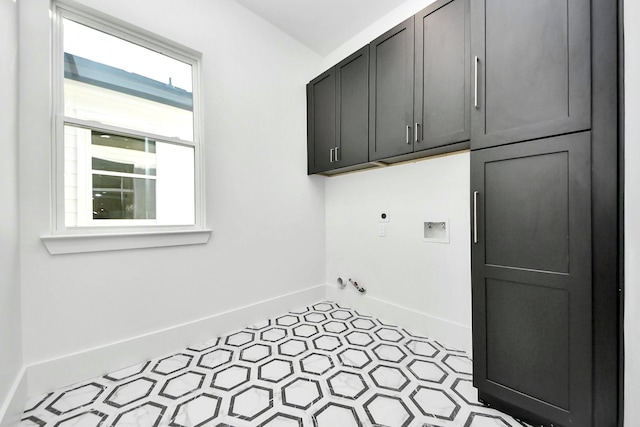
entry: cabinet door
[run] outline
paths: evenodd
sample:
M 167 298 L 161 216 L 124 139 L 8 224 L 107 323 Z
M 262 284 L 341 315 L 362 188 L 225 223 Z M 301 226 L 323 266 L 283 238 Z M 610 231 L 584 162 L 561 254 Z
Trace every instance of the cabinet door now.
M 514 416 L 550 425 L 591 427 L 592 383 L 591 221 L 590 132 L 584 132 L 471 152 L 472 230 L 472 277 L 474 385 L 483 401 Z
M 334 158 L 333 154 L 336 142 L 336 121 L 335 108 L 336 104 L 335 87 L 335 70 L 332 68 L 307 84 L 307 116 L 308 172 L 310 174 L 326 171 L 333 168 Z
M 475 149 L 563 134 L 590 128 L 590 0 L 474 0 L 471 5 L 472 49 L 475 87 L 472 114 L 472 129 L 471 148 Z
M 368 114 L 369 54 L 369 46 L 366 46 L 344 60 L 336 66 L 336 115 L 337 119 L 336 130 L 337 145 L 338 149 L 336 166 L 340 168 L 368 162 L 368 133 L 369 129 L 368 122 L 369 118 Z
M 414 127 L 414 151 L 470 140 L 470 27 L 469 0 L 447 0 L 430 6 L 415 16 L 415 70 Z
M 412 132 L 413 122 L 414 26 L 414 18 L 412 17 L 379 37 L 370 44 L 370 85 L 369 156 L 370 160 L 377 160 L 409 153 L 413 151 L 413 136 Z

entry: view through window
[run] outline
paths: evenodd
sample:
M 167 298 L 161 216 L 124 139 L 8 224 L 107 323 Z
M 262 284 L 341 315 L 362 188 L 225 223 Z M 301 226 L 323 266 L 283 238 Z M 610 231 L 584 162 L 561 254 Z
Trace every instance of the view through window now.
M 64 227 L 142 226 L 157 225 L 194 225 L 196 218 L 196 166 L 198 146 L 194 130 L 193 68 L 196 64 L 188 58 L 163 52 L 155 46 L 145 46 L 142 38 L 131 41 L 129 32 L 114 29 L 62 12 L 62 51 L 64 68 L 62 114 L 62 135 L 64 142 Z

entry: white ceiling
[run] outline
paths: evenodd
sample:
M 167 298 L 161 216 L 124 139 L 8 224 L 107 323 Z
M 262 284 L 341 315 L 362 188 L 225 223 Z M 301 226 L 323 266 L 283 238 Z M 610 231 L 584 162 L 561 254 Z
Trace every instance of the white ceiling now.
M 323 56 L 331 52 L 390 11 L 407 0 L 236 0 L 237 2 Z

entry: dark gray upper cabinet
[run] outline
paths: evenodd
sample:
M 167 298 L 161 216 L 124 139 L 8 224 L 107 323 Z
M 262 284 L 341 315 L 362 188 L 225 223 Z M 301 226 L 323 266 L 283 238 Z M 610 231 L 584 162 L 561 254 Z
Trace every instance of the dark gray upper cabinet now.
M 449 0 L 437 2 L 415 15 L 415 85 L 414 108 L 414 150 L 418 151 L 470 140 L 470 106 L 471 100 L 470 77 L 470 23 L 469 0 Z
M 311 82 L 307 86 L 308 108 L 308 174 L 321 173 L 329 174 L 372 166 L 374 161 L 394 162 L 468 148 L 470 136 L 471 75 L 470 60 L 470 11 L 469 0 L 438 0 L 413 17 L 398 25 Z M 328 129 L 334 121 L 336 125 L 335 130 Z M 336 101 L 332 111 L 332 100 Z
M 336 81 L 336 144 L 338 151 L 336 158 L 335 167 L 340 168 L 366 163 L 368 159 L 368 134 L 369 128 L 368 124 L 369 74 L 369 46 L 365 46 L 341 62 L 335 67 Z
M 335 87 L 335 69 L 332 68 L 307 84 L 307 129 L 308 173 L 313 174 L 332 169 L 336 144 L 336 119 L 335 108 L 336 104 Z
M 413 115 L 414 73 L 414 17 L 412 17 L 387 32 L 370 43 L 370 74 L 369 97 L 369 160 L 379 160 L 413 152 Z
M 588 129 L 591 121 L 590 0 L 547 0 L 525 1 L 501 0 L 476 0 L 471 4 L 472 56 L 474 75 L 471 148 L 475 149 L 563 134 Z
M 365 46 L 329 70 L 307 84 L 307 112 L 308 170 L 309 174 L 326 172 L 368 162 L 368 70 L 369 64 L 368 51 L 369 47 Z
M 536 425 L 591 426 L 592 396 L 592 325 L 591 178 L 590 135 L 589 131 L 471 152 L 472 214 L 472 273 L 474 384 L 484 402 L 525 420 L 534 420 Z

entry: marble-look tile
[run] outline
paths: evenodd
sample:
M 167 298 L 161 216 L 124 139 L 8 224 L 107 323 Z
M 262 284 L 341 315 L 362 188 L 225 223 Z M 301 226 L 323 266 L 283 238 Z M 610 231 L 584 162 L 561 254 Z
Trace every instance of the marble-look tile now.
M 252 421 L 273 407 L 273 389 L 257 386 L 251 386 L 232 397 L 229 411 L 229 415 L 239 418 L 243 420 Z
M 174 400 L 178 399 L 201 388 L 205 378 L 205 374 L 191 371 L 181 374 L 167 381 L 159 392 L 159 395 Z
M 170 426 L 183 427 L 200 426 L 204 425 L 208 422 L 213 420 L 219 415 L 221 403 L 221 398 L 207 393 L 203 393 L 193 397 L 177 406 L 171 417 L 171 421 Z
M 144 404 L 126 411 L 118 415 L 114 421 L 114 426 L 121 427 L 158 426 L 163 415 L 167 408 L 154 402 L 148 402 Z
M 82 385 L 71 390 L 64 392 L 46 407 L 47 410 L 57 415 L 65 414 L 72 411 L 89 405 L 95 401 L 100 396 L 104 390 L 104 386 L 96 383 L 89 383 L 91 384 Z
M 362 375 L 358 373 L 340 370 L 336 373 L 327 379 L 331 394 L 336 397 L 340 397 L 352 400 L 356 400 L 369 389 Z
M 103 376 L 28 399 L 20 427 L 288 427 L 521 427 L 526 424 L 480 404 L 472 382 L 472 362 L 465 352 L 329 301 L 322 301 L 249 326 L 226 336 L 216 337 L 191 345 L 182 351 L 126 367 Z
M 314 427 L 335 427 L 339 426 L 344 427 L 362 427 L 362 424 L 354 408 L 349 406 L 333 402 L 330 402 L 318 411 L 313 417 Z
M 151 392 L 156 385 L 158 381 L 144 377 L 143 377 L 131 381 L 125 384 L 120 385 L 114 388 L 112 392 L 108 395 L 104 402 L 115 407 L 120 408 L 143 399 L 151 394 Z
M 405 427 L 409 426 L 414 417 L 402 399 L 398 397 L 381 394 L 376 394 L 371 399 L 364 403 L 364 407 L 369 419 L 372 424 L 387 426 L 392 426 Z
M 187 367 L 191 363 L 193 356 L 186 354 L 181 353 L 179 354 L 173 355 L 160 360 L 156 364 L 152 369 L 152 372 L 163 375 L 170 375 L 183 369 Z
M 402 391 L 410 382 L 408 378 L 399 367 L 380 365 L 371 370 L 369 374 L 376 386 L 380 388 L 398 392 Z
M 242 365 L 234 365 L 224 369 L 224 370 L 215 373 L 211 382 L 211 387 L 225 391 L 229 391 L 249 382 L 250 376 L 250 368 Z
M 258 372 L 258 379 L 273 383 L 277 383 L 294 374 L 293 363 L 290 361 L 282 359 L 273 359 L 260 366 Z
M 316 375 L 322 375 L 326 373 L 334 367 L 335 365 L 332 359 L 329 355 L 318 353 L 312 353 L 300 360 L 301 371 L 305 373 Z
M 316 380 L 303 378 L 298 378 L 285 385 L 282 389 L 282 400 L 283 404 L 297 408 L 307 410 L 315 403 L 322 399 L 323 395 L 318 381 Z

